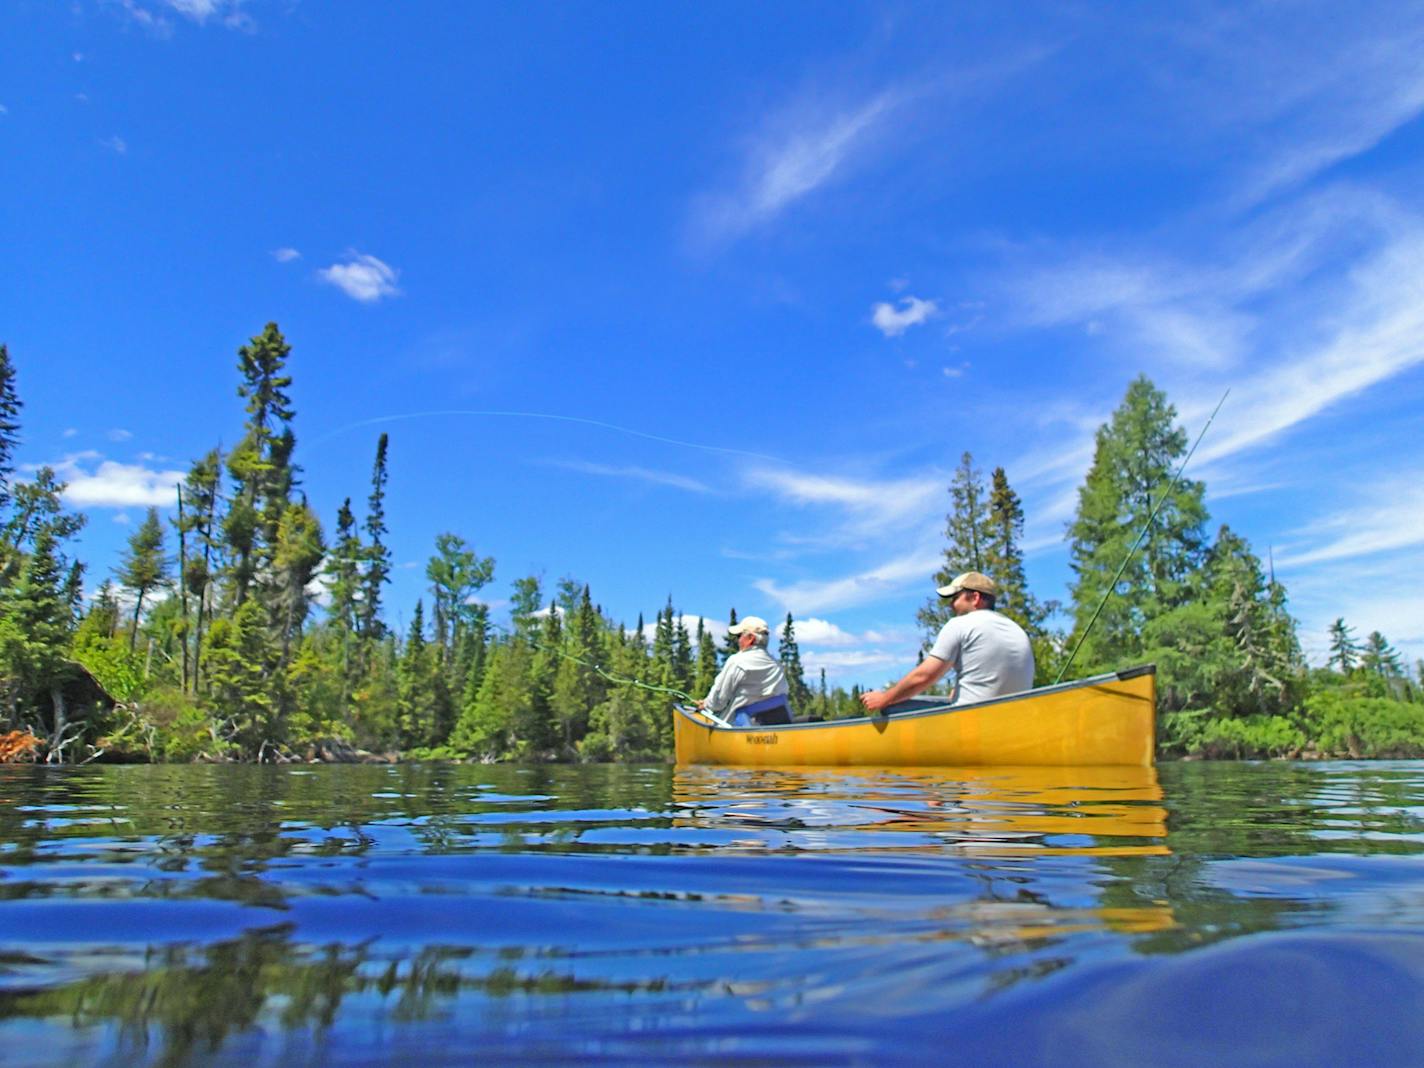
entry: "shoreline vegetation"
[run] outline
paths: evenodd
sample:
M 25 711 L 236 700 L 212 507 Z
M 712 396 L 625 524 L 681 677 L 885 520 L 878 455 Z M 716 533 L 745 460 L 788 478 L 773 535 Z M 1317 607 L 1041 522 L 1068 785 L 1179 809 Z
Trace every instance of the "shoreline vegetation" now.
M 392 632 L 381 613 L 391 568 L 385 500 L 389 438 L 379 435 L 362 517 L 345 498 L 328 536 L 301 489 L 287 361 L 291 350 L 275 323 L 237 350 L 244 424 L 236 447 L 195 459 L 168 510 L 149 508 L 113 575 L 86 599 L 86 565 L 69 551 L 86 518 L 63 505 L 64 486 L 49 467 L 15 478 L 22 406 L 8 348 L 0 353 L 0 762 L 389 760 L 554 761 L 667 761 L 672 754 L 671 693 L 703 694 L 734 644 L 716 641 L 700 619 L 692 632 L 669 596 L 651 626 L 617 623 L 594 601 L 588 584 L 566 576 L 547 591 L 540 575 L 512 579 L 509 626 L 495 626 L 479 594 L 494 582 L 496 565 L 456 532 L 439 533 L 425 570 L 430 599 L 418 601 L 406 634 Z M 1204 483 L 1185 479 L 1173 487 L 1072 662 L 1075 678 L 1149 662 L 1158 664 L 1159 758 L 1424 758 L 1424 660 L 1409 668 L 1379 631 L 1360 640 L 1342 617 L 1331 626 L 1328 665 L 1306 665 L 1283 587 L 1242 536 L 1224 525 L 1209 535 Z M 1145 376 L 1135 379 L 1097 439 L 1068 535 L 1073 575 L 1066 602 L 1039 599 L 1027 586 L 1022 555 L 1023 507 L 1000 466 L 986 478 L 967 452 L 952 477 L 940 585 L 966 569 L 987 572 L 1002 585 L 999 609 L 1023 625 L 1034 643 L 1040 685 L 1053 680 L 1186 453 L 1186 437 L 1167 398 Z M 860 714 L 859 693 L 806 677 L 789 612 L 780 628 L 779 657 L 788 670 L 793 707 L 827 719 Z M 927 643 L 944 620 L 947 609 L 932 596 L 917 615 Z

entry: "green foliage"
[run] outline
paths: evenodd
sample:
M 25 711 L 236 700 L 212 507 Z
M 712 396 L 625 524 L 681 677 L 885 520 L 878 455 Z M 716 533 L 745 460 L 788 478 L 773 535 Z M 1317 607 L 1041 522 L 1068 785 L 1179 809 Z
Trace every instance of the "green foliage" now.
M 1069 531 L 1071 542 L 1073 632 L 1068 643 L 1071 648 L 1083 639 L 1072 669 L 1075 675 L 1086 675 L 1140 661 L 1143 657 L 1147 624 L 1191 599 L 1191 584 L 1205 556 L 1203 484 L 1185 479 L 1171 488 L 1176 469 L 1186 450 L 1186 433 L 1173 425 L 1176 411 L 1144 375 L 1132 382 L 1121 405 L 1097 432 L 1094 459 L 1078 498 L 1077 515 Z M 1160 500 L 1162 505 L 1149 526 L 1149 519 Z M 1129 554 L 1141 534 L 1143 540 L 1135 553 Z M 1126 561 L 1120 579 L 1108 587 Z M 1087 628 L 1102 607 L 1091 630 Z
M 19 443 L 19 414 L 22 407 L 15 384 L 15 371 L 6 345 L 0 342 L 0 509 L 8 508 L 11 497 L 10 489 L 14 467 L 14 452 Z
M 1164 713 L 1159 724 L 1159 744 L 1168 754 L 1221 759 L 1251 759 L 1298 756 L 1307 746 L 1307 735 L 1292 719 L 1283 716 L 1259 715 L 1240 718 L 1224 718 L 1213 716 L 1209 710 Z
M 117 575 L 120 585 L 134 594 L 134 605 L 130 634 L 130 646 L 134 646 L 145 596 L 168 583 L 170 563 L 165 553 L 164 533 L 157 508 L 150 507 L 143 522 L 130 538 Z
M 255 759 L 329 740 L 426 759 L 646 761 L 670 758 L 672 691 L 702 695 L 737 642 L 720 644 L 700 620 L 693 636 L 669 595 L 647 640 L 641 614 L 632 632 L 604 617 L 586 584 L 565 576 L 547 609 L 539 576 L 516 579 L 510 596 L 512 633 L 497 633 L 477 596 L 494 578 L 494 564 L 452 531 L 439 534 L 426 567 L 432 615 L 419 603 L 407 634 L 390 633 L 380 611 L 391 567 L 385 506 L 389 441 L 379 437 L 364 524 L 342 503 L 328 552 L 320 521 L 300 492 L 287 343 L 274 323 L 238 350 L 244 418 L 237 445 L 225 457 L 213 449 L 191 466 L 178 496 L 179 597 L 154 597 L 171 580 L 161 514 L 152 508 L 130 542 L 119 572 L 132 617 L 106 582 L 77 626 L 83 565 L 66 548 L 85 520 L 62 507 L 63 484 L 46 468 L 25 483 L 12 481 L 21 407 L 7 348 L 0 351 L 0 717 L 66 731 L 63 690 L 87 673 L 119 704 L 106 712 L 79 711 L 86 740 L 118 759 Z M 1382 633 L 1357 642 L 1342 618 L 1331 627 L 1331 669 L 1306 672 L 1283 588 L 1265 574 L 1247 542 L 1224 526 L 1208 544 L 1201 484 L 1179 484 L 1149 529 L 1146 518 L 1169 484 L 1187 443 L 1164 394 L 1140 377 L 1101 431 L 1072 528 L 1074 638 L 1082 634 L 1138 533 L 1146 535 L 1079 656 L 1074 674 L 1149 660 L 1158 663 L 1163 752 L 1207 756 L 1419 756 L 1424 748 L 1424 663 L 1415 679 Z M 998 609 L 1024 626 L 1033 644 L 1041 682 L 1065 659 L 1065 638 L 1047 626 L 1057 604 L 1037 599 L 1027 586 L 1022 549 L 1024 509 L 1000 466 L 987 483 L 967 452 L 952 476 L 939 585 L 965 570 L 986 571 L 1000 586 Z M 792 615 L 787 613 L 778 654 L 787 671 L 793 708 L 824 718 L 860 715 L 859 691 L 807 686 Z M 930 634 L 948 618 L 947 606 L 933 598 L 918 615 Z M 327 611 L 314 622 L 311 607 L 320 582 L 328 594 Z
M 812 696 L 804 676 L 804 670 L 799 651 L 799 646 L 796 640 L 792 613 L 788 612 L 781 631 L 778 653 L 778 659 L 786 675 L 788 687 L 788 700 L 792 709 L 800 714 L 806 714 L 812 706 Z
M 992 575 L 988 553 L 991 542 L 989 496 L 984 485 L 981 471 L 974 466 L 972 455 L 965 451 L 948 487 L 952 506 L 946 517 L 944 559 L 934 578 L 935 587 L 946 586 L 961 573 L 972 570 Z M 954 616 L 950 605 L 936 595 L 931 595 L 916 615 L 925 636 L 924 645 L 928 648 L 942 627 Z

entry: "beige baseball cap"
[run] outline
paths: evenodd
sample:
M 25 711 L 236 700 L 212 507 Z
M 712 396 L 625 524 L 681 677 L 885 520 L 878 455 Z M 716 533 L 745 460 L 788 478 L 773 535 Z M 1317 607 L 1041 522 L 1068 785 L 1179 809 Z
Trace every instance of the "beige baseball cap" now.
M 735 636 L 745 633 L 769 634 L 769 626 L 765 620 L 756 616 L 746 616 L 737 623 L 728 627 L 728 633 Z
M 981 573 L 973 571 L 963 573 L 956 577 L 950 585 L 938 588 L 937 592 L 941 597 L 952 598 L 963 590 L 971 590 L 994 596 L 996 592 L 996 585 L 994 581 Z

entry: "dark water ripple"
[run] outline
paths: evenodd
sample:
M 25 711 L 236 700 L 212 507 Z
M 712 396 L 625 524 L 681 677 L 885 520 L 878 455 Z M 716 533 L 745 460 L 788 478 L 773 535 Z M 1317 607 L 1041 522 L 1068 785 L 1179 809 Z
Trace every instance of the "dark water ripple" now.
M 1157 769 L 738 769 L 468 767 L 0 767 L 0 1062 L 7 1064 L 338 1064 L 627 1061 L 696 1063 L 1255 1064 L 1424 1064 L 1424 764 L 1174 764 Z

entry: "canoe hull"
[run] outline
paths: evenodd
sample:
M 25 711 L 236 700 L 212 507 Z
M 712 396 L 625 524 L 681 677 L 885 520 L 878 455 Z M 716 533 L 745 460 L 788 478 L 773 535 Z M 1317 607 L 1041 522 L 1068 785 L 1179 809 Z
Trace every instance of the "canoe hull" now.
M 767 727 L 726 727 L 693 710 L 674 709 L 675 754 L 678 764 L 859 766 L 989 766 L 1152 765 L 1155 745 L 1155 671 L 1148 666 L 951 709 L 924 697 L 904 704 L 889 716 Z

